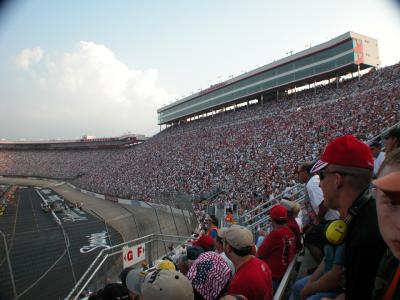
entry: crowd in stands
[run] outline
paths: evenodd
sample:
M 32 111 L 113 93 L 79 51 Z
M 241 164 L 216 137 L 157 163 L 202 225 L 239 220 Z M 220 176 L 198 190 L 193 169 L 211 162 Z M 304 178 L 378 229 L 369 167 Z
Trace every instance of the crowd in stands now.
M 298 279 L 293 286 L 288 288 L 286 298 L 297 300 L 336 299 L 372 299 L 395 300 L 400 298 L 400 128 L 394 128 L 385 136 L 386 156 L 375 178 L 373 148 L 350 134 L 336 138 L 326 146 L 318 161 L 310 166 L 306 163 L 299 163 L 297 176 L 310 183 L 317 181 L 322 194 L 316 193 L 317 186 L 309 185 L 306 189 L 307 199 L 315 216 L 308 218 L 309 224 L 302 224 L 305 239 L 301 238 L 300 227 L 295 218 L 300 209 L 298 203 L 285 199 L 272 206 L 268 213 L 272 226 L 269 231 L 259 231 L 263 241 L 256 245 L 253 233 L 247 228 L 237 225 L 220 228 L 216 216 L 206 216 L 206 225 L 197 240 L 190 240 L 188 244 L 158 261 L 152 269 L 136 269 L 132 267 L 121 271 L 120 282 L 107 284 L 104 288 L 90 295 L 88 299 L 142 299 L 146 300 L 157 299 L 236 299 L 261 300 L 272 299 L 290 265 L 304 245 L 311 244 L 322 249 L 321 259 L 317 263 L 317 267 L 306 276 Z M 325 231 L 318 230 L 312 233 L 314 239 L 307 239 L 307 226 L 316 227 L 323 224 Z M 312 203 L 322 196 L 321 204 Z M 323 242 L 315 244 L 317 240 Z
M 234 202 L 240 206 L 240 215 L 298 182 L 306 184 L 305 217 L 299 222 L 297 216 L 300 208 L 288 198 L 270 207 L 271 228 L 257 232 L 259 238 L 256 242 L 253 232 L 242 226 L 233 225 L 228 228 L 219 228 L 216 217 L 208 216 L 201 205 L 196 206 L 196 213 L 207 220 L 206 230 L 180 253 L 165 258 L 151 270 L 131 269 L 122 271 L 120 283 L 111 283 L 89 297 L 93 299 L 271 299 L 281 282 L 288 267 L 305 246 L 318 267 L 309 270 L 309 276 L 298 279 L 289 291 L 292 299 L 400 299 L 400 271 L 400 128 L 392 129 L 385 138 L 385 155 L 382 151 L 382 141 L 376 140 L 369 146 L 364 143 L 399 121 L 400 79 L 400 63 L 366 74 L 360 81 L 356 79 L 340 82 L 338 90 L 335 83 L 266 102 L 168 128 L 142 144 L 128 149 L 60 151 L 0 151 L 0 174 L 69 178 L 80 176 L 71 182 L 77 186 L 95 192 L 140 200 L 151 201 L 163 193 L 183 191 L 189 194 L 197 194 L 218 188 L 224 191 L 217 200 L 225 204 Z
M 400 75 L 400 63 L 364 75 L 361 80 L 355 79 L 341 82 L 336 90 L 336 83 L 283 96 L 276 100 L 265 100 L 263 105 L 255 105 L 201 119 L 182 125 L 176 125 L 164 130 L 141 145 L 121 150 L 34 151 L 0 151 L 0 174 L 21 175 L 66 178 L 72 178 L 80 174 L 72 183 L 84 189 L 104 194 L 114 195 L 125 198 L 149 201 L 164 193 L 180 191 L 193 195 L 220 188 L 228 200 L 239 201 L 242 210 L 247 210 L 294 184 L 295 179 L 294 170 L 298 161 L 315 159 L 328 141 L 339 135 L 351 133 L 365 141 L 399 121 Z

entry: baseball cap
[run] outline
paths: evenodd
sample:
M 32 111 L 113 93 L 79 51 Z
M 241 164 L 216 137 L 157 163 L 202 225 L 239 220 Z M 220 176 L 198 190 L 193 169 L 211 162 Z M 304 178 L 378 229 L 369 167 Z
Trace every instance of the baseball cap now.
M 135 269 L 135 268 L 131 266 L 131 267 L 124 268 L 121 272 L 119 276 L 119 277 L 121 281 L 122 285 L 126 286 L 126 278 L 129 272 Z
M 225 232 L 224 237 L 228 244 L 234 248 L 238 250 L 241 250 L 245 248 L 254 246 L 254 238 L 252 232 L 246 228 L 242 226 L 232 226 Z
M 349 167 L 368 169 L 373 170 L 374 162 L 373 158 L 372 153 L 368 145 L 351 135 L 346 135 L 337 138 L 330 142 L 326 147 L 319 161 L 317 161 L 311 170 L 311 173 L 315 173 L 323 169 L 328 165 L 331 164 Z
M 292 215 L 297 215 L 299 212 L 301 207 L 300 206 L 297 202 L 284 199 L 280 201 L 280 204 L 286 208 L 287 210 L 292 212 L 294 214 Z
M 385 139 L 387 139 L 391 137 L 400 139 L 400 127 L 394 127 L 396 128 L 392 128 L 385 136 Z
M 212 237 L 208 235 L 203 235 L 197 240 L 192 243 L 193 245 L 201 248 L 205 251 L 212 251 L 214 248 L 214 241 Z
M 189 280 L 191 280 L 193 288 L 206 300 L 211 300 L 216 299 L 223 289 L 228 283 L 232 276 L 232 272 L 225 260 L 218 254 L 214 252 L 206 252 L 201 254 L 198 259 L 194 261 L 188 272 L 187 276 Z
M 146 275 L 146 272 L 143 271 L 139 269 L 134 269 L 130 271 L 129 271 L 126 277 L 126 286 L 128 290 L 137 295 L 141 295 L 141 285 L 143 282 Z
M 272 219 L 276 221 L 283 221 L 287 220 L 287 211 L 286 207 L 280 204 L 277 204 L 270 209 L 269 214 L 271 218 Z
M 385 192 L 400 192 L 400 172 L 393 172 L 388 174 L 373 181 L 372 182 L 377 188 Z
M 146 300 L 187 300 L 194 299 L 194 294 L 192 286 L 190 281 L 181 273 L 176 271 L 166 270 L 157 270 L 148 274 L 145 279 L 141 287 L 143 299 Z
M 161 270 L 171 270 L 176 271 L 176 269 L 175 265 L 172 261 L 165 259 L 160 261 L 159 261 L 156 266 L 156 269 Z

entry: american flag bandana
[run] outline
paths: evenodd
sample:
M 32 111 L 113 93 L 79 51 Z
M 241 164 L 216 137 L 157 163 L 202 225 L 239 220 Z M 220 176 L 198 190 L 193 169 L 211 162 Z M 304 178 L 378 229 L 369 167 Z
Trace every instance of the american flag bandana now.
M 227 284 L 230 280 L 232 276 L 232 272 L 228 265 L 222 257 L 218 254 L 214 252 L 205 252 L 198 257 L 191 266 L 187 275 L 188 279 L 191 280 L 193 288 L 206 300 L 214 300 L 220 294 L 222 290 Z

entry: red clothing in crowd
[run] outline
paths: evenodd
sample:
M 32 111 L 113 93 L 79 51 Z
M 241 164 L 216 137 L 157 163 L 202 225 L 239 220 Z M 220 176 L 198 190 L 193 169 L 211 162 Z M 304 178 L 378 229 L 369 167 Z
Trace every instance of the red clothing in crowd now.
M 261 260 L 255 257 L 251 257 L 249 261 L 240 266 L 236 272 L 231 282 L 229 290 L 229 294 L 243 295 L 249 300 L 268 300 L 272 299 L 272 281 L 271 272 L 267 264 Z
M 294 217 L 288 217 L 288 221 L 287 222 L 288 226 L 292 231 L 294 233 L 296 244 L 296 249 L 299 250 L 300 250 L 302 246 L 301 241 L 301 235 L 300 228 Z
M 296 243 L 294 233 L 289 228 L 285 226 L 278 229 L 273 230 L 264 240 L 262 244 L 258 250 L 257 256 L 265 262 L 267 263 L 271 270 L 272 274 L 272 278 L 275 280 L 281 280 L 288 266 L 294 257 L 296 252 Z

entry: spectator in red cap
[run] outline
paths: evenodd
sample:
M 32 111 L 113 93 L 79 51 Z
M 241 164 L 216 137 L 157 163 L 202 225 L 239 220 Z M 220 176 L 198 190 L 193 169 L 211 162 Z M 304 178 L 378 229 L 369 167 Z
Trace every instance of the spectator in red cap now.
M 296 250 L 299 251 L 302 249 L 302 245 L 301 234 L 300 228 L 295 218 L 297 217 L 300 210 L 300 206 L 297 202 L 288 200 L 284 199 L 280 201 L 280 204 L 284 206 L 287 210 L 288 215 L 287 222 L 289 229 L 291 229 L 294 234 L 296 243 Z
M 214 241 L 212 237 L 208 235 L 203 235 L 197 240 L 192 243 L 193 245 L 201 248 L 206 252 L 207 251 L 214 251 Z
M 371 151 L 366 144 L 351 135 L 347 135 L 335 139 L 327 145 L 320 160 L 314 165 L 311 171 L 316 172 L 320 175 L 322 189 L 326 203 L 330 208 L 339 210 L 342 218 L 347 224 L 347 233 L 343 233 L 343 242 L 345 242 L 345 293 L 346 299 L 371 299 L 374 281 L 379 262 L 386 247 L 379 232 L 375 204 L 375 199 L 371 196 L 369 188 L 371 181 L 374 163 Z
M 383 163 L 378 175 L 378 179 L 373 181 L 377 191 L 377 209 L 379 228 L 385 242 L 389 247 L 390 251 L 387 251 L 382 259 L 375 283 L 375 292 L 374 297 L 377 299 L 400 299 L 400 267 L 399 263 L 400 259 L 400 149 L 396 149 L 390 153 Z
M 269 235 L 264 240 L 257 253 L 258 257 L 267 263 L 271 270 L 274 290 L 275 290 L 283 276 L 288 266 L 294 257 L 296 252 L 296 242 L 294 234 L 287 226 L 287 209 L 282 205 L 278 204 L 271 208 L 270 215 L 273 229 Z

